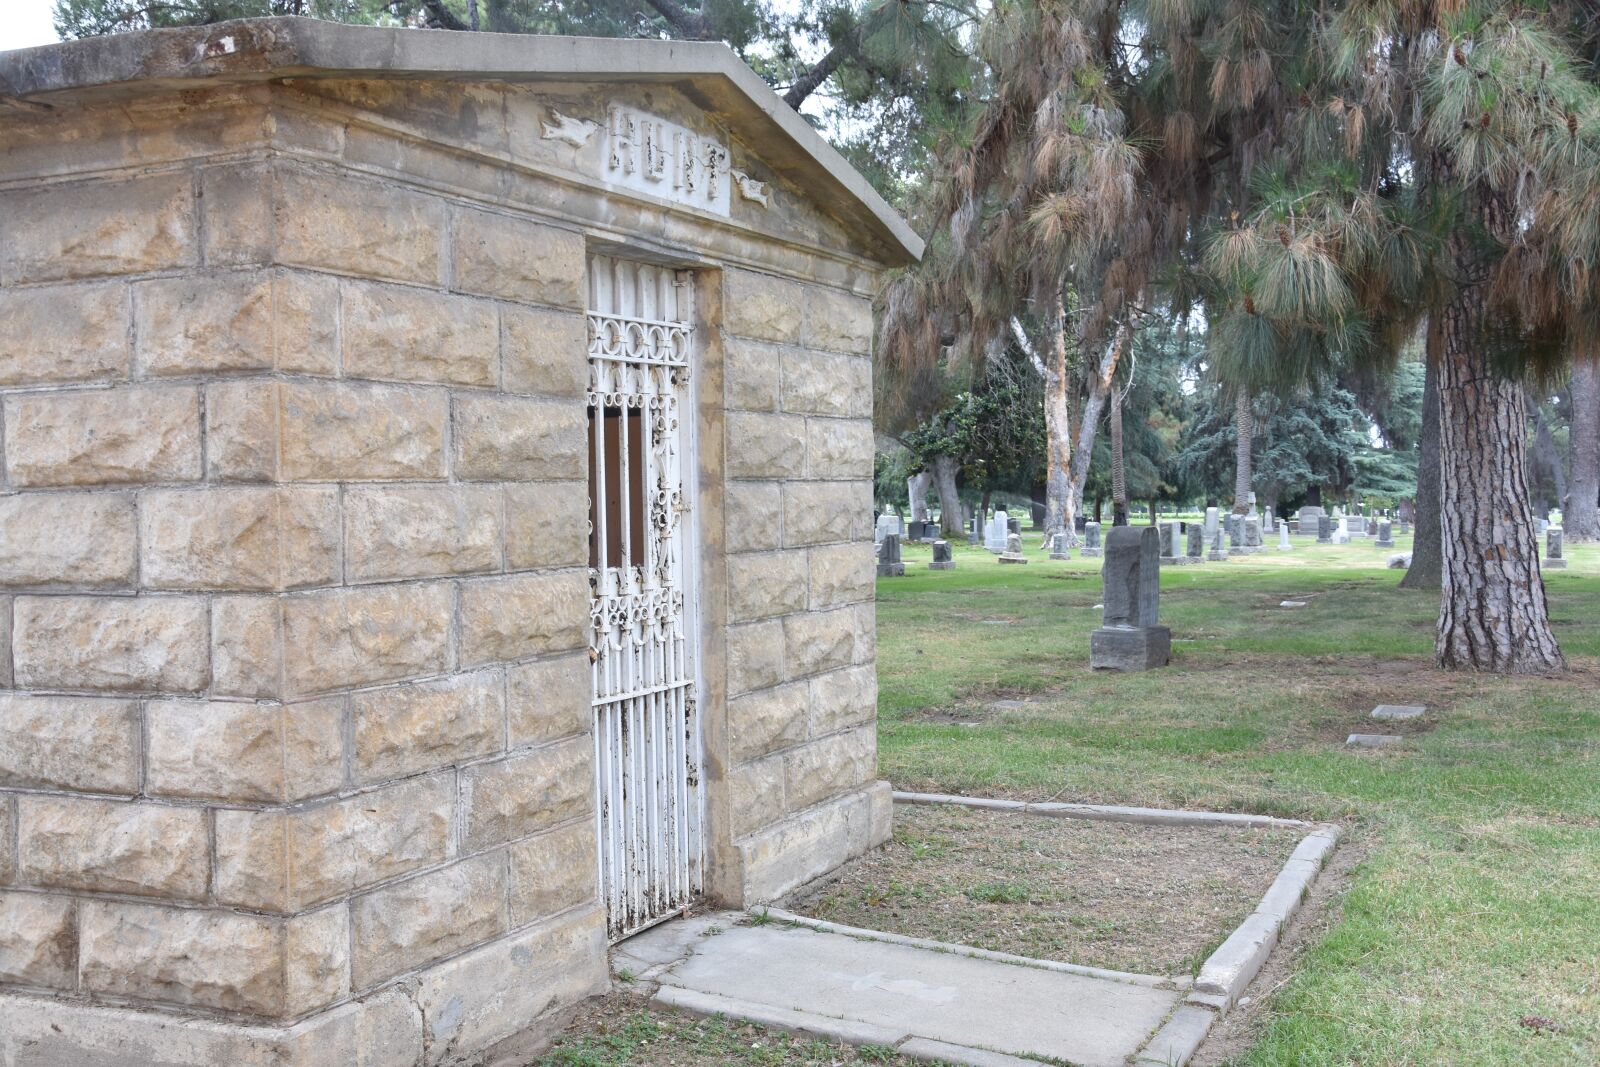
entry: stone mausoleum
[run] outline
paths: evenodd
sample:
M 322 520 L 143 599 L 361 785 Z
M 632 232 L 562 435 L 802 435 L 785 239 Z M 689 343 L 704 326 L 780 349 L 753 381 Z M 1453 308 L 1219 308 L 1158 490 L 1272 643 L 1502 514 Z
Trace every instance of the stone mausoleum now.
M 127 35 L 0 54 L 0 1061 L 11 1067 L 408 1067 L 473 1060 L 547 1034 L 562 1010 L 607 987 L 607 944 L 702 901 L 735 907 L 772 899 L 887 838 L 892 804 L 875 765 L 870 300 L 883 270 L 917 258 L 921 243 L 870 187 L 721 45 L 389 31 L 283 18 Z

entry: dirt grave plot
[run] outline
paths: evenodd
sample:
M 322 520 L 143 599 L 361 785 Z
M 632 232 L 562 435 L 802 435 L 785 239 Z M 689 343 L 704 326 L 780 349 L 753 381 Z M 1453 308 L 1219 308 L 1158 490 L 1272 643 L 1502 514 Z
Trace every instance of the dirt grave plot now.
M 1056 961 L 1153 975 L 1194 975 L 1203 961 L 1256 906 L 1305 832 L 1291 829 L 1144 826 L 977 810 L 954 805 L 901 805 L 896 805 L 894 838 L 884 848 L 844 866 L 834 877 L 790 897 L 780 906 L 801 915 L 846 925 Z

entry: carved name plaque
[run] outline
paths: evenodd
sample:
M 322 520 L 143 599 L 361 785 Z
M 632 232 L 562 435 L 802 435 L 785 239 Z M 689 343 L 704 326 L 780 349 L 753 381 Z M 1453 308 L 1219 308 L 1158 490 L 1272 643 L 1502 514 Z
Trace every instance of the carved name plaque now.
M 725 216 L 730 215 L 730 153 L 725 145 L 672 122 L 615 103 L 608 108 L 602 144 L 602 169 L 605 180 L 618 186 Z

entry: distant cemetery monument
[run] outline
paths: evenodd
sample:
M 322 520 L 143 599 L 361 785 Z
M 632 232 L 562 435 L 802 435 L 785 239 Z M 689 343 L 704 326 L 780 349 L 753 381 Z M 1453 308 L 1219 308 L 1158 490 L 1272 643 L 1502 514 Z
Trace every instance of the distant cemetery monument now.
M 1170 660 L 1171 631 L 1158 623 L 1160 534 L 1155 527 L 1114 527 L 1106 537 L 1103 568 L 1103 625 L 1091 633 L 1091 668 L 1120 671 L 1139 671 L 1166 666 Z

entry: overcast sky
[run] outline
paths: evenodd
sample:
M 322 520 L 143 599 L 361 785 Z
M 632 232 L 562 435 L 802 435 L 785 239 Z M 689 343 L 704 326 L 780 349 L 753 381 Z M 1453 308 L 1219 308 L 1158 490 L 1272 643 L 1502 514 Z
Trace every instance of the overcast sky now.
M 51 15 L 53 0 L 0 0 L 0 7 L 5 8 L 5 16 L 0 21 L 0 51 L 56 42 L 57 37 L 52 26 Z

